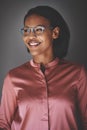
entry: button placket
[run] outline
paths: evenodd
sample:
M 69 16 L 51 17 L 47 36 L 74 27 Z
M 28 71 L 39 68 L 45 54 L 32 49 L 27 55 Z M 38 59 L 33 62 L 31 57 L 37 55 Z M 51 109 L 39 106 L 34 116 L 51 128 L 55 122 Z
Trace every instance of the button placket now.
M 42 113 L 41 122 L 42 120 L 44 124 L 45 122 L 45 126 L 46 125 L 48 129 L 46 130 L 49 130 L 49 108 L 48 95 L 48 85 L 45 73 L 44 75 L 44 84 L 43 82 L 44 91 L 42 101 Z

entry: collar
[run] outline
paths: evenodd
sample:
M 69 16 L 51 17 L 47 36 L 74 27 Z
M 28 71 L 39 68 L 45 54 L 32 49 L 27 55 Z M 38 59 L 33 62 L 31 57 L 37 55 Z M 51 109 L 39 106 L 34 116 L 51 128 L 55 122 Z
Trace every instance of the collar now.
M 59 63 L 59 58 L 58 57 L 56 58 L 52 61 L 45 65 L 45 68 L 48 68 L 54 66 Z M 34 67 L 40 68 L 40 64 L 39 63 L 35 63 L 32 58 L 30 61 L 30 65 Z

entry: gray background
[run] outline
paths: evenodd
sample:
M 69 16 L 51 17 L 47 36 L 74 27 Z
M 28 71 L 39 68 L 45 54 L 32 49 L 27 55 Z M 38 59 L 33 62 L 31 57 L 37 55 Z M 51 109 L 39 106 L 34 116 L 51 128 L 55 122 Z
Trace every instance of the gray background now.
M 48 5 L 53 7 L 59 11 L 64 18 L 67 23 L 68 23 L 70 30 L 71 36 L 69 50 L 66 59 L 68 59 L 68 60 L 82 64 L 87 68 L 87 62 L 86 58 L 87 54 L 87 16 L 86 12 L 87 12 L 86 4 L 85 0 L 41 0 L 17 0 L 1 0 L 0 3 L 0 96 L 1 94 L 1 90 L 3 85 L 3 81 L 5 77 L 5 76 L 9 70 L 17 66 L 18 66 L 27 61 L 31 58 L 29 54 L 27 53 L 26 48 L 22 40 L 22 37 L 19 31 L 19 27 L 20 29 L 23 25 L 23 20 L 24 16 L 28 10 L 32 7 L 39 5 Z

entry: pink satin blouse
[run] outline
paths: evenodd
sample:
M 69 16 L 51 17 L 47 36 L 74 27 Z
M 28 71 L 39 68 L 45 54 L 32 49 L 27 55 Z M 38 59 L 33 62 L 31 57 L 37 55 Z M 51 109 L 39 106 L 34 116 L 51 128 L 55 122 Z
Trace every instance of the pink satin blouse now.
M 45 70 L 44 75 L 40 69 L 40 65 L 33 62 L 33 60 L 22 65 L 16 68 L 11 70 L 7 75 L 4 82 L 1 101 L 0 112 L 0 130 L 3 128 L 3 130 L 87 130 L 87 76 L 84 67 L 76 65 L 65 60 L 59 60 L 57 57 L 56 59 L 45 66 Z

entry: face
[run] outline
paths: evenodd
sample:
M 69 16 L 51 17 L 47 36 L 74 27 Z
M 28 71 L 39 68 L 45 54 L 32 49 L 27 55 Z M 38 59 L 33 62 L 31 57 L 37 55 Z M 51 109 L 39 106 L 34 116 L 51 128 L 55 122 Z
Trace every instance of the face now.
M 53 30 L 47 27 L 51 25 L 50 24 L 49 20 L 41 16 L 37 15 L 33 15 L 35 14 L 32 15 L 26 18 L 28 19 L 25 20 L 25 24 L 24 26 L 25 28 L 29 28 L 29 27 L 31 28 L 36 27 L 40 25 L 40 26 L 44 26 L 48 28 L 44 28 L 46 29 L 42 31 L 44 32 L 42 33 L 38 35 L 37 35 L 32 31 L 30 30 L 29 34 L 25 36 L 23 36 L 23 39 L 25 44 L 29 50 L 32 56 L 36 56 L 43 55 L 45 56 L 54 54 L 53 53 L 53 49 L 52 44 L 53 46 L 53 40 L 57 38 L 59 36 L 55 35 L 57 36 L 54 35 L 58 33 L 55 32 L 58 32 L 58 29 L 55 29 Z

